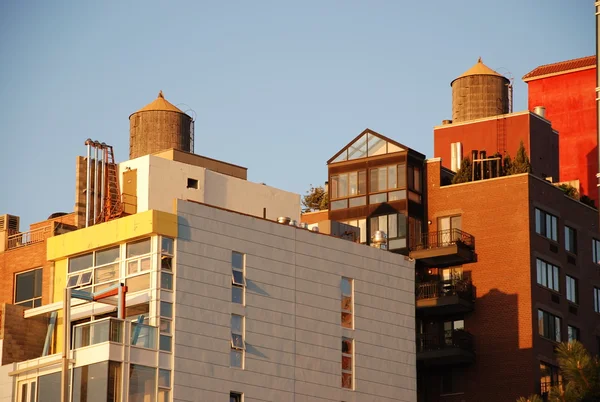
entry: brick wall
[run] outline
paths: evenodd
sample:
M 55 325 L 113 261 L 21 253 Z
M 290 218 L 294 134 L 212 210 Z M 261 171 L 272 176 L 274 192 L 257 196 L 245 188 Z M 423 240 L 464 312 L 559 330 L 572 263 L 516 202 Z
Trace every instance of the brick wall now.
M 494 402 L 514 401 L 521 395 L 527 395 L 534 391 L 536 380 L 535 361 L 532 349 L 532 318 L 531 285 L 532 277 L 529 246 L 530 240 L 528 174 L 457 185 L 440 187 L 440 160 L 435 160 L 427 164 L 428 207 L 429 231 L 437 231 L 437 218 L 457 214 L 462 215 L 462 229 L 475 237 L 477 262 L 463 265 L 463 271 L 470 275 L 476 288 L 477 296 L 474 311 L 465 315 L 465 329 L 474 335 L 475 341 L 476 363 L 464 368 L 465 381 L 462 385 L 464 393 L 459 400 L 467 402 L 483 401 Z M 454 401 L 457 397 L 442 397 L 431 389 L 427 401 Z M 442 380 L 434 373 L 428 380 L 435 389 Z
M 0 311 L 2 311 L 2 318 L 0 321 L 0 339 L 2 339 L 2 348 L 0 365 L 3 365 L 32 359 L 41 356 L 44 344 L 48 326 L 48 317 L 44 316 L 39 316 L 26 319 L 23 317 L 24 307 L 7 304 L 2 304 Z

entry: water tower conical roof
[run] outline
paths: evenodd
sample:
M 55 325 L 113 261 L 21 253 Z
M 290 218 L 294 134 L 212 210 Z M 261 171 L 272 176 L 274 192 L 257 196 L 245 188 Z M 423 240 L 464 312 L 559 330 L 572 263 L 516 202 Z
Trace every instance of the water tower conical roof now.
M 458 77 L 450 83 L 452 84 L 456 80 L 464 77 L 478 75 L 490 75 L 494 76 L 503 77 L 502 75 L 497 72 L 493 70 L 483 63 L 480 56 L 477 63 Z
M 157 98 L 152 102 L 140 109 L 136 113 L 148 111 L 171 111 L 181 113 L 185 113 L 166 100 L 161 90 L 159 93 Z

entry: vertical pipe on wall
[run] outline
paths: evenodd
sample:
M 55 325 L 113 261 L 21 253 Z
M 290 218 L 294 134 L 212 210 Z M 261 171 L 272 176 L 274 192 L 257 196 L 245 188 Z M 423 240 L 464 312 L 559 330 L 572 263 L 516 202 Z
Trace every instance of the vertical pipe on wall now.
M 95 167 L 94 176 L 95 174 L 94 183 L 94 205 L 92 221 L 94 225 L 96 223 L 98 204 L 98 186 L 99 176 L 98 161 L 99 153 L 98 151 L 99 143 L 96 142 L 94 145 L 95 153 L 95 161 L 94 163 Z
M 100 209 L 100 214 L 104 219 L 105 185 L 106 185 L 105 180 L 106 170 L 107 156 L 108 152 L 107 151 L 106 144 L 102 142 L 101 147 L 101 153 L 102 157 L 101 162 L 101 176 L 102 174 L 101 182 L 101 186 Z
M 91 196 L 90 192 L 91 172 L 91 146 L 92 140 L 88 138 L 85 143 L 87 147 L 87 170 L 86 175 L 87 173 L 86 184 L 86 214 L 85 227 L 88 227 L 90 218 L 90 210 Z

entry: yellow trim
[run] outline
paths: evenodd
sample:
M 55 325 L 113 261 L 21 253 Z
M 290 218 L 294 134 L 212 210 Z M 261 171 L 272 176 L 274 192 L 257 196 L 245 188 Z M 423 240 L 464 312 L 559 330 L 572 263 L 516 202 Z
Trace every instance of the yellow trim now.
M 151 210 L 81 229 L 61 235 L 48 238 L 47 243 L 47 261 L 55 261 L 89 251 L 115 244 L 119 244 L 137 238 L 157 234 L 176 238 L 178 232 L 177 215 L 157 210 Z

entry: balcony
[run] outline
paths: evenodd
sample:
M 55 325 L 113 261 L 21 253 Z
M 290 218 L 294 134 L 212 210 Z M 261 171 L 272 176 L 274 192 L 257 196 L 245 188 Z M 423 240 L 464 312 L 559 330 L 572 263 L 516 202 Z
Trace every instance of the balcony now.
M 410 247 L 409 257 L 419 261 L 426 266 L 435 267 L 445 267 L 465 264 L 476 261 L 475 246 L 475 237 L 459 229 L 449 229 L 447 230 L 436 231 L 423 234 L 420 241 Z
M 118 344 L 122 344 L 135 347 L 147 349 L 156 350 L 157 328 L 155 327 L 135 322 L 128 322 L 112 317 L 77 325 L 74 329 L 73 349 L 77 349 L 100 344 L 108 342 Z M 125 326 L 128 325 L 128 337 L 125 339 Z
M 469 280 L 461 280 L 429 282 L 417 284 L 416 293 L 416 308 L 418 312 L 424 315 L 444 315 L 449 314 L 464 313 L 472 311 L 474 307 L 475 293 L 474 287 Z
M 417 335 L 417 362 L 428 367 L 453 365 L 473 363 L 475 359 L 474 344 L 473 336 L 468 332 L 464 330 L 455 330 L 439 333 Z

